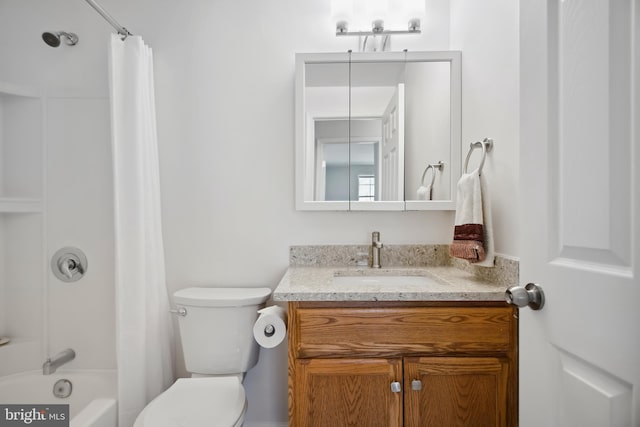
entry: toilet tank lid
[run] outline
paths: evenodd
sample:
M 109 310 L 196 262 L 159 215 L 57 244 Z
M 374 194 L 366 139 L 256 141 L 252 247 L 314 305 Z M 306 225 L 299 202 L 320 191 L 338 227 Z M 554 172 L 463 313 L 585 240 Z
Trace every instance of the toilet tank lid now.
M 175 303 L 189 306 L 216 307 L 233 307 L 253 305 L 258 305 L 266 302 L 272 291 L 268 288 L 212 288 L 194 287 L 180 290 L 174 293 L 174 299 Z

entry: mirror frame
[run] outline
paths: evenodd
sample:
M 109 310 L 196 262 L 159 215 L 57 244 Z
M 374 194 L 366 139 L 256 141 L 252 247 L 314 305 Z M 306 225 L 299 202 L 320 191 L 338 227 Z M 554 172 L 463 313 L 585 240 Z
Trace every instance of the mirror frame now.
M 406 211 L 429 210 L 455 210 L 456 187 L 461 171 L 461 51 L 433 51 L 409 52 L 309 53 L 297 53 L 295 57 L 296 62 L 295 111 L 295 199 L 296 210 L 309 211 Z M 445 167 L 450 169 L 450 187 L 451 200 L 441 200 L 370 201 L 366 202 L 350 201 L 304 201 L 306 187 L 314 183 L 305 174 L 310 173 L 315 176 L 314 164 L 307 164 L 314 159 L 307 147 L 306 140 L 307 119 L 304 114 L 305 98 L 305 68 L 306 64 L 325 63 L 349 63 L 350 54 L 352 63 L 367 62 L 448 62 L 450 66 L 450 160 L 445 160 Z

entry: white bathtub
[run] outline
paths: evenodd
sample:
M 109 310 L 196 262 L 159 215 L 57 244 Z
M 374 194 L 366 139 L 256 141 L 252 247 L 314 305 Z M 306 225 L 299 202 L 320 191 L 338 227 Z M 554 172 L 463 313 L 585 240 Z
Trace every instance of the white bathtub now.
M 67 370 L 61 369 L 50 375 L 42 375 L 42 371 L 32 371 L 8 376 L 0 377 L 0 403 L 7 404 L 69 404 L 70 415 L 71 419 L 70 427 L 117 427 L 116 370 Z M 72 384 L 72 394 L 66 398 L 59 398 L 54 396 L 53 391 L 54 384 L 61 379 L 68 379 Z

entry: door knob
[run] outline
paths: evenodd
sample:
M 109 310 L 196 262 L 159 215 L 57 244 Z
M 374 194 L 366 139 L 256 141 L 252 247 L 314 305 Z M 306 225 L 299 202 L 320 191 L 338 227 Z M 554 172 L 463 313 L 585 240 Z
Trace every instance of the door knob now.
M 505 291 L 505 298 L 507 303 L 521 307 L 529 306 L 532 310 L 540 310 L 544 306 L 545 300 L 543 289 L 538 285 L 533 283 L 529 283 L 525 286 L 515 286 L 511 287 Z
M 397 393 L 401 392 L 401 386 L 400 382 L 392 382 L 391 385 L 391 391 L 395 393 Z
M 422 389 L 422 383 L 420 380 L 414 379 L 411 383 L 412 390 L 417 391 L 423 390 Z

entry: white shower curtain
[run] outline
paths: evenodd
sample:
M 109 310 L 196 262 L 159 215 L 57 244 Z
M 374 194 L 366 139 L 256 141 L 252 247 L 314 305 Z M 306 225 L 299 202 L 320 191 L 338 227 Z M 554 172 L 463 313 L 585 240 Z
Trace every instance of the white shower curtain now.
M 164 254 L 161 226 L 159 172 L 155 109 L 152 53 L 139 36 L 129 36 L 124 41 L 115 33 L 111 39 L 109 50 L 115 218 L 116 341 L 117 350 L 119 427 L 131 427 L 138 414 L 148 402 L 167 388 L 173 381 L 173 335 L 165 277 Z

